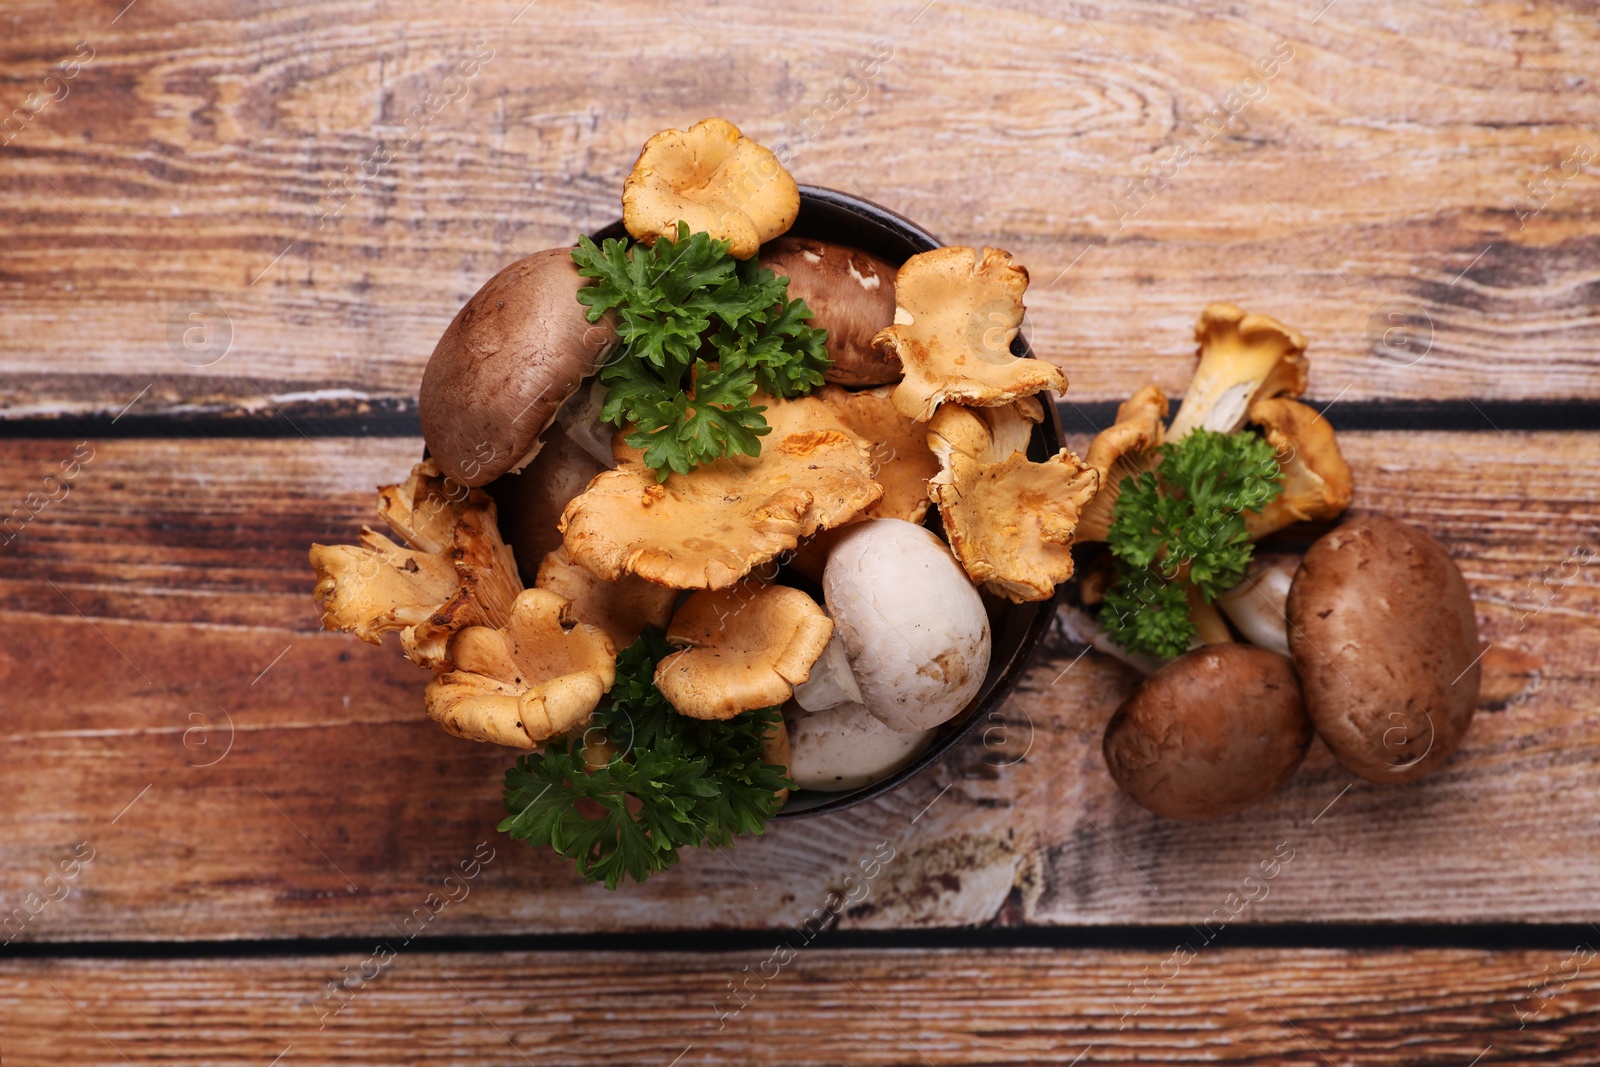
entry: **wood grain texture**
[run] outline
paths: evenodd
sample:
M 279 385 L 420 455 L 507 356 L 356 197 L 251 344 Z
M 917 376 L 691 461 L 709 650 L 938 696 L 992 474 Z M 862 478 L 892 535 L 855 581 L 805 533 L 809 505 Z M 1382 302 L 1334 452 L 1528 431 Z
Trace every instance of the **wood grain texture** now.
M 0 55 L 0 115 L 24 107 L 0 148 L 0 229 L 8 239 L 0 290 L 9 329 L 0 350 L 0 416 L 118 411 L 143 389 L 140 412 L 293 413 L 317 402 L 357 410 L 410 406 L 425 359 L 458 306 L 504 263 L 616 218 L 621 181 L 646 136 L 722 113 L 764 141 L 788 144 L 796 177 L 874 198 L 956 243 L 1004 245 L 1034 272 L 1030 319 L 1037 350 L 1067 369 L 1075 398 L 1115 401 L 1149 377 L 1179 393 L 1190 371 L 1192 321 L 1207 301 L 1226 298 L 1285 319 L 1312 337 L 1317 398 L 1600 397 L 1598 164 L 1570 163 L 1581 145 L 1600 154 L 1593 72 L 1600 36 L 1589 5 L 1452 2 L 1395 10 L 1376 0 L 1344 0 L 1330 7 L 1280 0 L 1225 10 L 1197 2 L 1172 5 L 821 1 L 782 8 L 708 0 L 470 4 L 448 11 L 417 2 L 184 3 L 144 0 L 116 18 L 123 4 L 10 3 Z M 198 354 L 172 343 L 201 302 L 219 309 Z M 1373 332 L 1410 322 L 1415 335 L 1397 359 L 1377 357 Z M 1169 175 L 1138 212 L 1127 211 L 1128 186 L 1149 168 Z M 483 41 L 494 53 L 463 88 L 446 79 Z M 94 56 L 67 82 L 45 80 L 83 41 Z M 1205 116 L 1233 93 L 1237 115 L 1208 136 Z M 1270 80 L 1244 80 L 1276 47 L 1283 58 Z M 454 95 L 423 123 L 407 119 L 437 93 Z M 1181 141 L 1194 158 L 1169 164 Z
M 1593 969 L 1567 964 L 1568 952 L 1383 951 L 1204 951 L 1180 965 L 1166 952 L 1052 951 L 841 952 L 812 947 L 777 972 L 768 950 L 735 954 L 400 955 L 375 979 L 344 994 L 342 1012 L 319 1000 L 327 981 L 362 971 L 362 958 L 305 957 L 184 961 L 75 961 L 0 963 L 0 1012 L 6 1063 L 79 1065 L 456 1064 L 856 1064 L 915 1065 L 1206 1063 L 1248 1065 L 1590 1064 L 1600 1053 L 1600 982 Z M 735 1016 L 728 987 L 759 971 Z
M 782 823 L 731 850 L 691 852 L 678 869 L 613 895 L 584 885 L 552 856 L 496 839 L 500 779 L 511 753 L 446 737 L 420 710 L 425 674 L 385 648 L 318 631 L 304 549 L 312 540 L 348 540 L 371 515 L 371 485 L 401 477 L 419 450 L 414 439 L 99 442 L 65 500 L 48 505 L 0 555 L 0 682 L 6 702 L 0 760 L 0 913 L 18 907 L 82 841 L 96 849 L 64 900 L 43 908 L 17 936 L 30 940 L 203 939 L 384 934 L 402 924 L 483 841 L 498 850 L 466 899 L 445 909 L 429 928 L 437 934 L 662 929 L 766 928 L 805 920 L 882 844 L 896 854 L 839 923 L 868 928 L 1003 924 L 1201 923 L 1226 906 L 1230 921 L 1588 921 L 1598 867 L 1591 832 L 1600 808 L 1600 725 L 1589 712 L 1599 702 L 1600 584 L 1584 561 L 1595 552 L 1600 436 L 1579 434 L 1344 434 L 1341 439 L 1358 479 L 1355 510 L 1395 514 L 1435 532 L 1463 566 L 1486 639 L 1497 643 L 1496 691 L 1480 710 L 1463 750 L 1434 778 L 1395 788 L 1351 779 L 1319 744 L 1284 790 L 1247 813 L 1201 826 L 1156 820 L 1116 792 L 1100 761 L 1100 730 L 1136 680 L 1127 669 L 1055 636 L 1004 713 L 938 769 L 892 795 L 824 819 Z M 0 500 L 24 500 L 73 448 L 73 441 L 0 442 Z M 1265 896 L 1240 910 L 1227 904 L 1246 878 L 1284 848 L 1293 852 Z

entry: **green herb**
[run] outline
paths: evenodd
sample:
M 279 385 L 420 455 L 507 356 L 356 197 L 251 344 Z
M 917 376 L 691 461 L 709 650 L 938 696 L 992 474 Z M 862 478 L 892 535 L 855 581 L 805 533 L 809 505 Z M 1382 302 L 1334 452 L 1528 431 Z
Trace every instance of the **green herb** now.
M 644 451 L 644 461 L 664 481 L 669 470 L 684 473 L 729 454 L 759 455 L 761 437 L 771 430 L 762 415 L 764 408 L 749 403 L 756 389 L 781 397 L 799 396 L 822 384 L 830 362 L 825 351 L 826 331 L 808 325 L 811 314 L 804 301 L 787 299 L 787 280 L 760 266 L 755 258 L 741 262 L 727 254 L 728 243 L 694 232 L 680 220 L 677 241 L 661 238 L 651 248 L 611 238 L 598 247 L 584 236 L 572 254 L 582 276 L 596 280 L 577 292 L 591 322 L 615 308 L 619 318 L 620 352 L 598 375 L 609 391 L 600 418 L 619 426 L 634 424 L 626 443 Z
M 1207 604 L 1242 581 L 1253 550 L 1241 513 L 1260 510 L 1281 492 L 1280 471 L 1274 450 L 1265 440 L 1251 433 L 1227 434 L 1200 429 L 1161 447 L 1157 469 L 1122 480 L 1107 543 L 1117 559 L 1117 575 L 1106 595 L 1100 619 L 1109 637 L 1127 650 L 1171 657 L 1183 653 L 1197 633 L 1189 614 L 1185 582 L 1192 583 Z
M 618 657 L 616 680 L 608 699 L 590 720 L 584 738 L 604 738 L 616 753 L 605 766 L 590 770 L 582 759 L 583 738 L 567 737 L 549 743 L 543 752 L 520 758 L 505 776 L 505 804 L 510 813 L 498 829 L 535 846 L 546 845 L 573 861 L 584 878 L 614 889 L 627 876 L 642 884 L 650 874 L 676 865 L 679 848 L 704 844 L 727 845 L 737 833 L 762 833 L 767 819 L 778 807 L 777 789 L 795 788 L 782 767 L 764 762 L 761 741 L 779 716 L 776 707 L 745 713 L 729 721 L 702 721 L 678 714 L 653 685 L 655 665 L 671 651 L 659 631 L 650 628 Z

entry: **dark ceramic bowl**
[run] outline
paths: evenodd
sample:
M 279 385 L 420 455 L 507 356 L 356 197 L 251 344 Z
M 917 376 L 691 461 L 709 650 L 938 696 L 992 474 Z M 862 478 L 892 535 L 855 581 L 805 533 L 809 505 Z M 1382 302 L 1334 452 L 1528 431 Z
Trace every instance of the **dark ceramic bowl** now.
M 991 664 L 978 696 L 961 714 L 942 725 L 929 747 L 914 761 L 887 778 L 857 790 L 837 792 L 795 791 L 775 817 L 790 818 L 813 816 L 840 810 L 892 791 L 944 758 L 958 743 L 996 712 L 1022 679 L 1034 651 L 1053 619 L 1055 600 L 1005 606 L 993 623 Z M 868 201 L 828 188 L 800 185 L 801 211 L 789 233 L 858 248 L 898 265 L 914 254 L 941 247 L 941 241 L 911 221 Z M 1029 451 L 1033 460 L 1040 461 L 1063 448 L 1063 434 L 1054 404 L 1045 403 L 1045 421 L 1035 429 Z M 590 236 L 595 240 L 627 236 L 621 220 Z M 1032 352 L 1021 333 L 1010 346 L 1013 354 L 1027 358 Z

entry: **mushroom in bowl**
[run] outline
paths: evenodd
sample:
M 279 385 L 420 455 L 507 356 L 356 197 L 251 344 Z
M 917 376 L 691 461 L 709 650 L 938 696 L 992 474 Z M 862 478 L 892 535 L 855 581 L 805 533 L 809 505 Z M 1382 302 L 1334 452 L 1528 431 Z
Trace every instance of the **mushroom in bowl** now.
M 624 187 L 623 221 L 568 248 L 539 253 L 502 270 L 455 316 L 425 371 L 421 403 L 429 469 L 438 471 L 447 529 L 412 548 L 368 539 L 376 563 L 318 546 L 324 600 L 340 605 L 405 596 L 354 611 L 364 637 L 399 628 L 415 659 L 437 673 L 427 707 L 453 733 L 529 751 L 506 775 L 507 833 L 566 855 L 584 877 L 612 886 L 671 867 L 682 848 L 760 831 L 770 817 L 830 811 L 897 786 L 938 758 L 1011 691 L 1050 619 L 1050 594 L 1069 571 L 1070 524 L 1056 524 L 1051 559 L 1013 604 L 986 602 L 978 587 L 1010 573 L 984 567 L 994 533 L 972 518 L 954 535 L 958 509 L 981 510 L 981 493 L 941 503 L 927 488 L 942 466 L 929 446 L 927 419 L 964 402 L 1033 405 L 998 462 L 1018 469 L 1066 462 L 1049 390 L 1066 380 L 1003 330 L 1010 352 L 968 365 L 927 292 L 1005 288 L 1015 328 L 1027 273 L 1000 250 L 941 252 L 931 236 L 889 212 L 830 190 L 797 186 L 768 152 L 721 119 L 651 138 Z M 930 344 L 941 354 L 918 371 L 916 411 L 898 401 L 907 354 Z

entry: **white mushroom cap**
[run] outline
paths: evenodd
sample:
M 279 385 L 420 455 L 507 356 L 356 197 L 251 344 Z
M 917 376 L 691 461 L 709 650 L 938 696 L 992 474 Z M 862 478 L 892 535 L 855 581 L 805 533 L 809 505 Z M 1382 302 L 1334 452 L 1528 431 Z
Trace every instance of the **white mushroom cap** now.
M 791 707 L 787 720 L 791 750 L 788 773 L 800 788 L 824 791 L 845 791 L 861 788 L 881 780 L 905 766 L 925 749 L 935 731 L 901 732 L 890 729 L 859 703 L 847 703 L 819 712 L 805 712 Z
M 978 694 L 988 669 L 991 650 L 989 621 L 978 593 L 946 545 L 927 529 L 902 520 L 879 518 L 848 526 L 831 552 L 823 576 L 824 597 L 853 680 L 869 713 L 893 729 L 904 732 L 923 731 L 953 718 Z M 825 678 L 837 657 L 825 655 L 796 697 L 803 706 L 822 707 L 810 686 L 840 685 Z

